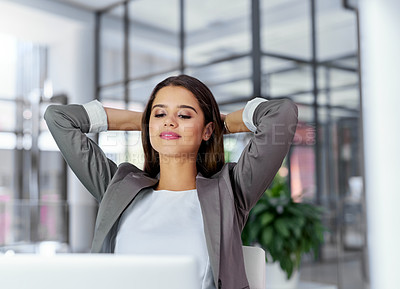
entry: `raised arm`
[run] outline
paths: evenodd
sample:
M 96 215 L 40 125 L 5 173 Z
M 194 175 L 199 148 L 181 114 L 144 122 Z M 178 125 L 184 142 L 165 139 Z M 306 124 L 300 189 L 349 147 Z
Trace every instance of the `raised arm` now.
M 107 124 L 106 115 L 101 104 L 97 101 L 93 101 L 83 105 L 72 104 L 70 105 L 50 105 L 47 109 L 44 116 L 48 127 L 60 150 L 64 158 L 75 174 L 91 194 L 100 202 L 117 168 L 116 164 L 109 159 L 95 142 L 86 136 L 86 133 L 93 132 L 99 132 L 107 130 Z
M 294 102 L 289 99 L 277 99 L 267 101 L 261 98 L 256 98 L 246 104 L 245 108 L 227 115 L 225 121 L 230 132 L 251 131 L 254 133 L 251 139 L 243 151 L 239 159 L 237 164 L 233 169 L 231 177 L 237 205 L 243 210 L 248 211 L 255 205 L 272 181 L 280 167 L 291 145 L 297 125 L 298 117 L 298 112 L 297 107 Z
M 246 126 L 243 121 L 243 114 L 244 108 L 231 113 L 227 115 L 221 115 L 222 120 L 225 122 L 225 134 L 243 132 L 250 132 L 250 131 Z
M 140 112 L 104 107 L 107 116 L 108 130 L 112 130 L 135 131 L 141 131 L 141 124 L 142 112 Z

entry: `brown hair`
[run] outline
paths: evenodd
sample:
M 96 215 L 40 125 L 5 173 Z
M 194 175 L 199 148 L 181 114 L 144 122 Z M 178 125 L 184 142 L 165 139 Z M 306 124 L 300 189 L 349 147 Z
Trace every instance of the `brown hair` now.
M 158 152 L 154 150 L 150 143 L 149 126 L 148 126 L 151 113 L 151 109 L 156 95 L 161 88 L 168 86 L 178 86 L 183 87 L 190 91 L 196 98 L 203 112 L 205 121 L 204 125 L 210 122 L 214 122 L 214 130 L 210 139 L 201 143 L 197 156 L 196 163 L 197 169 L 203 176 L 210 177 L 221 169 L 224 164 L 223 133 L 223 123 L 220 116 L 220 112 L 214 96 L 207 86 L 197 79 L 187 75 L 174 76 L 169 77 L 157 84 L 153 90 L 142 116 L 142 142 L 145 158 L 144 171 L 154 178 L 159 173 L 160 169 Z

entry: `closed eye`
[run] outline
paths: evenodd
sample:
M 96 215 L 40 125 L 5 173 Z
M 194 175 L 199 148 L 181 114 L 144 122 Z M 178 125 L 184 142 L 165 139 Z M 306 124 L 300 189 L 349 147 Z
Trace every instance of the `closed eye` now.
M 191 117 L 192 116 L 184 115 L 179 115 L 180 118 L 186 119 L 190 119 Z
M 165 116 L 165 114 L 163 113 L 161 114 L 155 114 L 155 117 L 158 118 Z

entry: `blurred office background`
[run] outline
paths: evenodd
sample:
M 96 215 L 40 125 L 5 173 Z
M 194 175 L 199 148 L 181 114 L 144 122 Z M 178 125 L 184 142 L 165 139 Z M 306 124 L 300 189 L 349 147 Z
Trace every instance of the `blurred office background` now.
M 224 114 L 244 106 L 247 100 L 259 95 L 268 99 L 286 97 L 295 101 L 299 109 L 299 121 L 293 145 L 281 171 L 288 176 L 292 195 L 324 207 L 324 225 L 328 228 L 318 261 L 304 257 L 300 276 L 302 280 L 334 284 L 339 288 L 366 289 L 369 283 L 364 155 L 360 50 L 360 20 L 357 1 L 323 0 L 138 0 L 128 1 L 106 0 L 1 0 L 0 8 L 0 251 L 36 252 L 42 243 L 51 243 L 60 251 L 89 252 L 97 205 L 66 166 L 43 120 L 43 113 L 50 103 L 85 103 L 97 97 L 105 106 L 142 110 L 154 85 L 166 77 L 184 72 L 199 78 L 211 88 Z M 116 163 L 129 161 L 139 166 L 143 163 L 140 135 L 136 132 L 111 132 L 92 136 Z M 224 142 L 231 161 L 235 160 L 249 137 L 246 133 L 227 137 Z

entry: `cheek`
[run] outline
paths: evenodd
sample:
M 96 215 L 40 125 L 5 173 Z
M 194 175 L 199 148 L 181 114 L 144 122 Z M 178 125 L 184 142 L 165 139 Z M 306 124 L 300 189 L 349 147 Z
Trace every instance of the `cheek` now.
M 158 137 L 157 138 L 158 132 L 153 128 L 149 127 L 149 139 L 151 147 L 156 151 L 159 152 L 160 141 Z
M 197 142 L 201 142 L 202 138 L 202 127 L 197 124 L 193 124 L 189 126 L 187 126 L 185 127 L 184 132 L 184 136 L 189 140 Z
M 150 120 L 148 125 L 149 137 L 151 146 L 154 148 L 155 140 L 156 142 L 156 137 L 159 133 L 159 127 L 157 126 L 157 122 L 158 121 Z
M 158 120 L 150 119 L 149 124 L 149 133 L 150 137 L 154 136 L 159 130 L 159 123 L 156 121 Z

